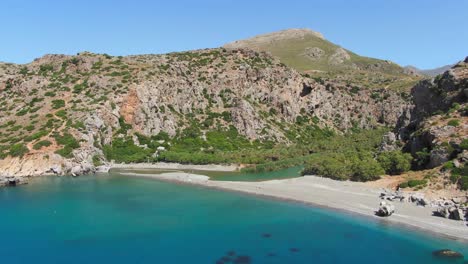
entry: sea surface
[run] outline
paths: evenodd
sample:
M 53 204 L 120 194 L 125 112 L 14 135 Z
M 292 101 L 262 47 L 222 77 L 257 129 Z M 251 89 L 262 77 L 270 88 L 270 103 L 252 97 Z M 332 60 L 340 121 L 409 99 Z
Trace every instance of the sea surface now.
M 291 263 L 464 263 L 464 260 L 448 261 L 432 256 L 432 251 L 447 248 L 458 251 L 468 257 L 468 244 L 446 239 L 403 227 L 386 224 L 373 219 L 322 208 L 316 208 L 297 203 L 285 202 L 194 186 L 174 184 L 151 179 L 108 174 L 95 176 L 69 177 L 47 177 L 36 179 L 30 185 L 0 189 L 0 263 L 81 263 Z

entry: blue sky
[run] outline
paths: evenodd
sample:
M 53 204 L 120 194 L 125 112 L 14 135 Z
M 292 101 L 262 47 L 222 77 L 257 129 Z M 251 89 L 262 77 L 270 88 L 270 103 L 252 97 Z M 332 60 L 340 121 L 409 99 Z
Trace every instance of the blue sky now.
M 48 53 L 74 54 L 81 51 L 88 51 L 118 55 L 150 53 L 161 53 L 219 46 L 227 42 L 273 31 L 290 28 L 309 28 L 323 33 L 327 39 L 361 55 L 391 60 L 403 65 L 411 64 L 421 68 L 432 68 L 459 61 L 468 55 L 468 1 L 462 0 L 321 0 L 256 1 L 237 0 L 161 1 L 139 0 L 128 1 L 114 0 L 48 1 L 34 0 L 0 0 L 0 61 L 25 63 Z

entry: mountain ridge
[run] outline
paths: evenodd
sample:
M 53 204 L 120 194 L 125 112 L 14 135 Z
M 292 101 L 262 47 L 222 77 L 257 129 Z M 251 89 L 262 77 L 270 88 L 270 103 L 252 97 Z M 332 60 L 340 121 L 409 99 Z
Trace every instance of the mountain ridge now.
M 354 84 L 366 85 L 367 88 L 378 87 L 387 87 L 406 91 L 421 78 L 413 74 L 409 74 L 404 68 L 395 63 L 388 60 L 382 60 L 361 56 L 329 41 L 324 38 L 322 34 L 316 32 L 308 29 L 291 29 L 255 36 L 244 40 L 240 40 L 225 44 L 223 48 L 249 48 L 258 51 L 263 51 L 268 52 L 277 57 L 285 64 L 303 73 L 309 74 L 314 77 L 332 79 L 339 79 Z

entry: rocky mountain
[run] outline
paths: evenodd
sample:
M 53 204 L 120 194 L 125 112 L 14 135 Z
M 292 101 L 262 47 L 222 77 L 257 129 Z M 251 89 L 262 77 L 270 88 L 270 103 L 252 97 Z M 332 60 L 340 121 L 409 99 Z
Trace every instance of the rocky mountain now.
M 450 180 L 455 184 L 460 177 L 459 183 L 463 189 L 468 190 L 468 173 L 465 165 L 468 159 L 468 57 L 463 61 L 458 63 L 446 72 L 431 79 L 424 80 L 415 85 L 411 91 L 413 107 L 401 116 L 398 130 L 400 138 L 406 142 L 406 148 L 416 159 L 418 168 L 429 169 L 444 165 L 445 176 L 452 174 Z
M 130 162 L 158 156 L 161 151 L 178 148 L 187 151 L 204 153 L 245 147 L 257 149 L 278 144 L 306 143 L 314 139 L 313 135 L 334 131 L 338 133 L 354 129 L 396 124 L 398 118 L 411 106 L 408 97 L 392 90 L 378 87 L 368 89 L 339 80 L 327 80 L 312 78 L 284 65 L 281 61 L 266 53 L 239 48 L 221 48 L 160 55 L 147 55 L 115 57 L 104 54 L 82 53 L 75 56 L 47 55 L 26 65 L 0 64 L 0 182 L 17 181 L 20 177 L 48 174 L 79 174 L 92 172 L 99 166 L 113 160 Z M 200 147 L 188 150 L 188 143 Z
M 456 65 L 457 64 L 449 64 L 451 65 L 447 65 L 440 67 L 432 69 L 420 70 L 421 73 L 425 75 L 434 77 L 438 75 L 442 74 L 447 71 L 451 69 L 452 67 Z
M 277 57 L 285 64 L 301 72 L 306 73 L 314 77 L 345 81 L 351 84 L 371 88 L 387 88 L 398 90 L 407 90 L 413 86 L 420 78 L 419 74 L 410 72 L 390 61 L 371 58 L 360 56 L 333 43 L 325 39 L 323 35 L 308 29 L 290 29 L 281 31 L 257 36 L 249 39 L 236 41 L 225 45 L 226 48 L 249 48 L 258 51 L 263 51 L 268 52 Z
M 436 76 L 442 74 L 447 71 L 451 69 L 452 67 L 456 65 L 457 64 L 449 64 L 451 65 L 446 65 L 438 68 L 422 70 L 410 65 L 404 67 L 407 73 L 416 75 L 425 76 L 435 77 Z

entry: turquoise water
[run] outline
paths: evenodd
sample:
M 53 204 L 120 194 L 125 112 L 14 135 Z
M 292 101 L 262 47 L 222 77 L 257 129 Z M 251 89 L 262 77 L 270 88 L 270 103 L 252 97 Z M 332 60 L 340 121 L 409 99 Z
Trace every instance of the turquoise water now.
M 460 262 L 445 262 L 432 256 L 432 251 L 444 248 L 457 250 L 468 256 L 467 244 L 414 232 L 369 219 L 330 210 L 310 207 L 295 203 L 283 202 L 192 186 L 179 185 L 148 179 L 113 175 L 107 176 L 69 178 L 49 177 L 35 180 L 34 184 L 13 188 L 0 188 L 0 227 L 0 249 L 1 263 L 283 263 L 464 263 Z M 238 262 L 225 262 L 229 259 Z
M 301 172 L 304 167 L 302 166 L 298 166 L 275 171 L 267 172 L 250 173 L 242 172 L 231 172 L 211 171 L 182 169 L 182 170 L 176 169 L 172 170 L 164 169 L 142 169 L 120 170 L 114 170 L 117 172 L 125 173 L 125 171 L 142 174 L 159 174 L 171 172 L 180 171 L 193 174 L 209 176 L 210 180 L 221 181 L 247 181 L 251 182 L 256 181 L 263 181 L 296 178 L 301 176 Z

